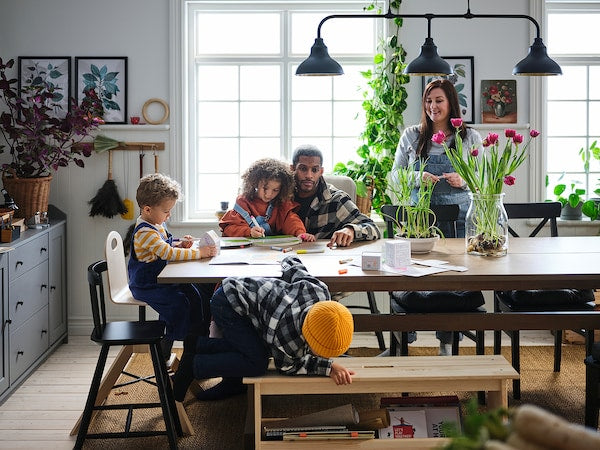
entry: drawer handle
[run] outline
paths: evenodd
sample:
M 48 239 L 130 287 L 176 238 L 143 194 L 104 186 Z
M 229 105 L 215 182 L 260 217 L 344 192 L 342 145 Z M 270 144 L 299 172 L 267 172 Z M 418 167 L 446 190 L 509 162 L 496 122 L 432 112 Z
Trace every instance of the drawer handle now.
M 12 323 L 13 322 L 9 319 L 5 321 L 2 326 L 2 333 L 4 333 L 6 326 Z
M 17 356 L 21 356 L 25 354 L 24 353 L 23 351 L 17 351 Z
M 44 247 L 43 246 L 40 250 L 40 253 L 46 252 L 48 250 Z
M 47 333 L 47 330 L 43 329 L 42 328 L 41 334 L 43 335 Z
M 19 265 L 23 265 L 25 263 L 22 261 L 17 261 L 15 266 L 18 267 Z
M 41 289 L 47 289 L 48 286 L 46 284 L 42 284 L 41 287 Z
M 56 290 L 56 286 L 50 286 L 50 290 L 52 291 Z
M 16 305 L 17 307 L 24 304 L 24 302 L 22 301 L 17 301 Z

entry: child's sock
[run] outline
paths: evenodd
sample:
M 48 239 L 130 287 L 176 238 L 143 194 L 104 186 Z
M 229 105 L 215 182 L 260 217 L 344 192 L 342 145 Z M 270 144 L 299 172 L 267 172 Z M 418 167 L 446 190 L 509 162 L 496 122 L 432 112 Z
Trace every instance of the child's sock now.
M 173 391 L 175 400 L 180 402 L 184 400 L 187 390 L 194 379 L 193 370 L 193 364 L 195 353 L 194 349 L 196 336 L 190 335 L 184 339 L 184 351 L 177 370 L 173 378 Z
M 220 383 L 211 388 L 201 392 L 196 395 L 198 400 L 207 401 L 211 401 L 223 399 L 244 393 L 247 391 L 247 386 L 242 383 L 241 378 L 225 378 Z

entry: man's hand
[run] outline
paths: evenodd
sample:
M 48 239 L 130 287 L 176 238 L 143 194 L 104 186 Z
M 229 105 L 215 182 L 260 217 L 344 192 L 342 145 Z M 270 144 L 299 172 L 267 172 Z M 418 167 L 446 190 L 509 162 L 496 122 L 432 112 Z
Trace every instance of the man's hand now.
M 352 378 L 351 376 L 355 374 L 355 372 L 344 367 L 337 363 L 332 363 L 331 367 L 330 376 L 334 381 L 338 385 L 344 385 L 352 383 Z
M 347 227 L 342 229 L 334 232 L 327 246 L 331 248 L 331 247 L 335 246 L 344 247 L 349 246 L 353 242 L 354 238 L 354 229 Z

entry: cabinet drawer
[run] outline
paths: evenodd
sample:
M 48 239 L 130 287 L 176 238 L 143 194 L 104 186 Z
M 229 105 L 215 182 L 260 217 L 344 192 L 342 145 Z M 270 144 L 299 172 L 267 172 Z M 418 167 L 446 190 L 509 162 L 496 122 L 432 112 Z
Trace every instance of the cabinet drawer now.
M 18 327 L 28 319 L 33 314 L 48 304 L 48 260 L 32 269 L 25 274 L 9 284 L 9 317 L 13 329 Z
M 10 380 L 11 384 L 15 382 L 48 348 L 48 306 L 39 311 L 17 329 L 11 327 L 9 347 L 10 349 Z
M 48 234 L 46 233 L 33 239 L 29 242 L 23 245 L 19 246 L 9 253 L 9 279 L 14 280 L 21 275 L 42 262 L 48 259 Z

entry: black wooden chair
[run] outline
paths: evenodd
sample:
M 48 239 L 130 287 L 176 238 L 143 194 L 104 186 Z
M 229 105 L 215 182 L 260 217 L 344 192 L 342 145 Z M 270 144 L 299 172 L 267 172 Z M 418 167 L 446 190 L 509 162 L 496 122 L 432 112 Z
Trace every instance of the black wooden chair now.
M 414 291 L 410 292 L 400 291 L 390 292 L 390 311 L 398 313 L 459 312 L 480 312 L 485 313 L 483 294 L 479 291 Z M 449 229 L 454 231 L 453 235 L 444 237 L 452 238 L 456 236 L 456 222 L 459 212 L 458 204 L 450 205 L 430 205 L 435 216 L 431 217 L 432 223 L 441 224 L 446 224 Z M 459 331 L 476 343 L 476 354 L 484 354 L 484 330 L 473 332 L 465 330 L 453 331 L 452 355 L 458 354 L 459 340 Z M 390 356 L 398 355 L 404 356 L 408 354 L 408 332 L 391 332 L 390 339 Z M 392 237 L 396 234 L 394 228 L 397 218 L 402 218 L 402 207 L 394 205 L 383 205 L 382 214 L 386 223 L 388 237 Z
M 160 320 L 144 321 L 123 321 L 107 322 L 104 290 L 103 273 L 107 271 L 106 261 L 102 260 L 88 266 L 88 279 L 94 327 L 91 336 L 92 341 L 102 345 L 79 428 L 75 448 L 81 449 L 86 439 L 97 439 L 143 437 L 162 435 L 167 436 L 170 449 L 177 449 L 177 436 L 183 434 L 172 390 L 160 344 L 165 332 L 165 322 Z M 113 405 L 104 405 L 99 391 L 101 381 L 110 346 L 133 346 L 136 345 L 149 345 L 156 383 L 146 379 L 145 381 L 157 387 L 160 403 L 133 403 Z M 128 410 L 124 431 L 89 433 L 88 431 L 94 412 L 104 410 Z M 161 407 L 166 430 L 130 431 L 134 409 L 154 408 Z
M 534 311 L 573 311 L 590 310 L 594 308 L 594 295 L 592 290 L 564 289 L 556 290 L 528 290 L 498 291 L 494 292 L 494 312 L 506 312 L 517 311 L 521 312 Z M 561 215 L 561 204 L 557 202 L 542 202 L 538 203 L 505 203 L 505 207 L 509 220 L 521 219 L 540 220 L 528 237 L 535 237 L 549 222 L 551 238 L 558 236 L 557 218 Z M 520 372 L 520 334 L 518 329 L 513 331 L 504 331 L 511 339 L 511 358 L 513 367 Z M 554 372 L 560 372 L 563 330 L 554 330 Z M 593 342 L 593 330 L 574 330 L 586 337 L 586 348 L 589 355 Z M 494 354 L 501 354 L 501 339 L 502 331 L 494 331 Z M 520 399 L 520 380 L 513 380 L 513 398 Z M 518 239 L 518 233 L 509 224 L 509 234 Z
M 585 426 L 597 430 L 598 424 L 600 405 L 600 343 L 594 343 L 591 351 L 585 359 L 586 369 L 586 388 L 585 411 Z

